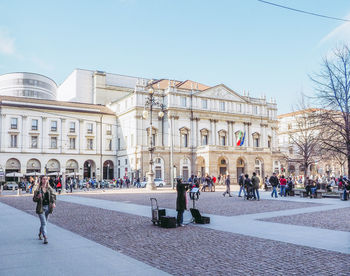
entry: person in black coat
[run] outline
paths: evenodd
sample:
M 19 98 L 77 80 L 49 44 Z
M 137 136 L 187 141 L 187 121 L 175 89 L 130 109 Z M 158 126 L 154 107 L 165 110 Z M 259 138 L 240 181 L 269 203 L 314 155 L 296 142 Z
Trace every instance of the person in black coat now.
M 176 188 L 177 192 L 176 208 L 177 214 L 177 222 L 178 226 L 184 226 L 183 223 L 183 214 L 186 209 L 187 209 L 186 202 L 186 192 L 188 188 L 187 185 L 182 184 L 182 183 L 181 179 L 178 179 Z

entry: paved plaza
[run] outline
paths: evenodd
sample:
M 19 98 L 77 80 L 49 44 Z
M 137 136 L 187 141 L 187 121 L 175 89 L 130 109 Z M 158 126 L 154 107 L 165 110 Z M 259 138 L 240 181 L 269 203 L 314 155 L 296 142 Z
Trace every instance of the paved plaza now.
M 163 189 L 150 194 L 143 189 L 131 191 L 93 192 L 66 194 L 57 196 L 57 206 L 48 226 L 49 245 L 43 245 L 37 238 L 39 223 L 31 196 L 0 196 L 0 249 L 2 253 L 0 260 L 0 275 L 43 275 L 42 263 L 38 267 L 36 258 L 45 259 L 44 265 L 51 269 L 53 275 L 247 275 L 350 275 L 350 202 L 333 199 L 309 199 L 294 197 L 271 199 L 270 193 L 261 192 L 261 201 L 247 201 L 237 197 L 237 191 L 233 197 L 222 197 L 222 191 L 202 193 L 196 205 L 201 212 L 211 217 L 211 222 L 208 226 L 191 224 L 175 229 L 166 229 L 155 226 L 151 223 L 150 197 L 156 197 L 160 206 L 167 209 L 168 214 L 175 215 L 175 207 L 176 193 L 170 189 Z M 185 222 L 190 222 L 190 212 L 185 212 Z

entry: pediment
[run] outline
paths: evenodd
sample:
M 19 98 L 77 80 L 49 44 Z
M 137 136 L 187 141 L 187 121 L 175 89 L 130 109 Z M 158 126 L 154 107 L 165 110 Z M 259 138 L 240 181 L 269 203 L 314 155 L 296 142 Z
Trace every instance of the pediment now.
M 222 84 L 215 86 L 207 89 L 203 91 L 197 93 L 196 96 L 219 99 L 229 100 L 239 102 L 246 102 L 246 100 L 241 96 L 237 93 L 230 89 L 226 86 Z

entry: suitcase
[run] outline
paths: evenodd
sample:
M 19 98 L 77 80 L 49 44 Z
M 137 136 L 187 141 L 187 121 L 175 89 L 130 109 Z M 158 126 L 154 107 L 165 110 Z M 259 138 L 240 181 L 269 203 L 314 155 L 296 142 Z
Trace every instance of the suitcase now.
M 151 202 L 152 216 L 152 221 L 154 225 L 160 225 L 160 221 L 161 217 L 166 215 L 166 209 L 159 209 L 159 207 L 156 199 L 154 198 L 150 198 Z
M 202 224 L 209 224 L 210 222 L 210 217 L 202 216 L 199 211 L 198 209 L 190 208 L 190 211 L 195 221 L 195 223 Z
M 160 226 L 164 228 L 176 228 L 176 218 L 174 217 L 166 216 L 162 216 L 160 219 Z

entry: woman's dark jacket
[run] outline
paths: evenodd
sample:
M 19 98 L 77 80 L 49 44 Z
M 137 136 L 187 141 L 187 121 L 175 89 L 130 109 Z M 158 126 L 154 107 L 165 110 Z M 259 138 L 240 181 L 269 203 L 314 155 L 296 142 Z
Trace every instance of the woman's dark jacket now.
M 43 212 L 43 200 L 44 196 L 42 191 L 40 187 L 39 189 L 38 189 L 34 192 L 33 201 L 36 202 L 37 202 L 36 211 L 37 214 L 42 214 Z M 47 191 L 49 194 L 49 213 L 51 214 L 53 210 L 53 208 L 52 204 L 55 203 L 56 199 L 56 194 L 55 196 L 54 191 L 50 186 L 49 188 L 48 186 Z M 41 191 L 42 195 L 39 199 L 38 195 L 40 194 Z
M 183 185 L 183 184 L 178 182 L 176 187 L 177 191 L 176 212 L 177 211 L 185 211 L 183 210 L 187 209 L 186 202 L 186 194 L 187 186 Z

